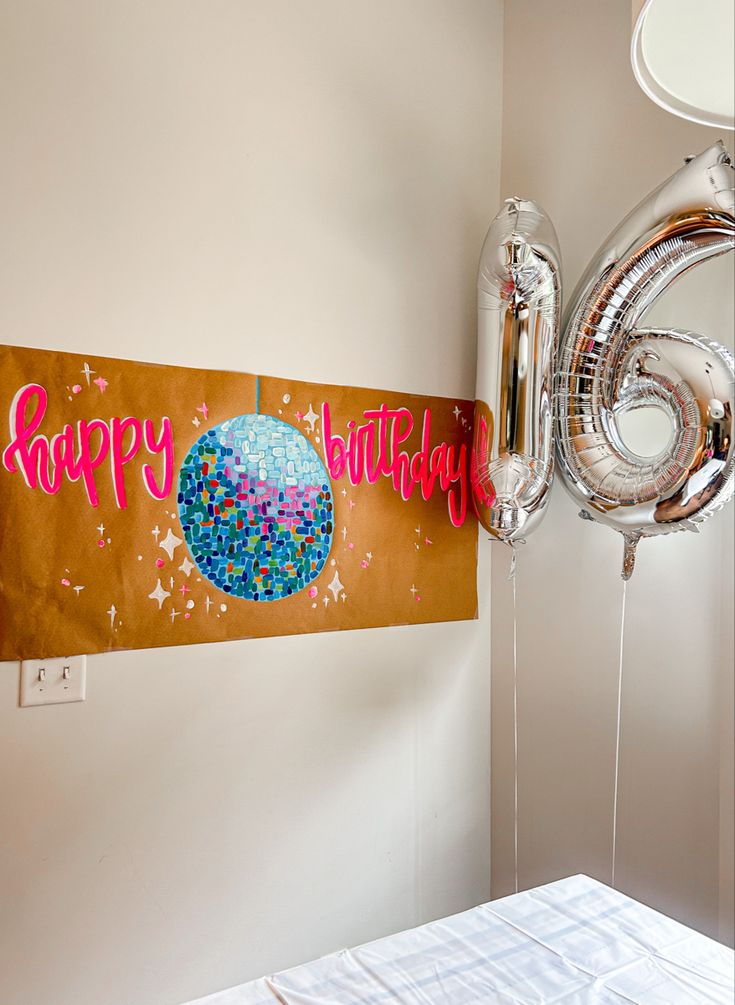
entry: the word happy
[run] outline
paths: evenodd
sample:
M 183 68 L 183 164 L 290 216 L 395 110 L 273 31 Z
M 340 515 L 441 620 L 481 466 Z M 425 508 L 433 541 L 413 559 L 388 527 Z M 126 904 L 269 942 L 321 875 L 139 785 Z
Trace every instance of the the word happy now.
M 154 499 L 164 500 L 171 491 L 174 472 L 174 450 L 172 424 L 169 418 L 162 417 L 158 434 L 151 419 L 123 418 L 80 420 L 74 424 L 68 423 L 57 433 L 50 438 L 38 432 L 47 411 L 48 395 L 44 387 L 31 382 L 18 390 L 10 407 L 9 420 L 10 441 L 2 453 L 2 464 L 11 473 L 19 472 L 31 489 L 39 488 L 50 496 L 58 493 L 65 478 L 72 483 L 82 480 L 90 504 L 97 507 L 99 499 L 96 477 L 99 469 L 108 462 L 116 504 L 121 509 L 127 508 L 126 469 L 141 451 L 160 456 L 162 469 L 159 481 L 149 463 L 140 464 L 140 472 L 144 486 Z
M 431 447 L 431 411 L 427 407 L 423 414 L 420 449 L 411 454 L 402 447 L 414 432 L 414 417 L 408 408 L 389 409 L 384 403 L 379 409 L 364 410 L 365 423 L 358 425 L 353 419 L 347 423 L 348 435 L 344 437 L 332 432 L 329 404 L 324 403 L 322 411 L 323 447 L 328 470 L 332 479 L 339 479 L 346 474 L 354 487 L 364 479 L 374 485 L 382 476 L 391 479 L 394 489 L 407 502 L 416 487 L 420 487 L 422 497 L 427 502 L 432 495 L 437 481 L 441 490 L 446 493 L 450 520 L 456 528 L 464 523 L 467 511 L 468 485 L 466 445 L 457 446 L 443 442 Z

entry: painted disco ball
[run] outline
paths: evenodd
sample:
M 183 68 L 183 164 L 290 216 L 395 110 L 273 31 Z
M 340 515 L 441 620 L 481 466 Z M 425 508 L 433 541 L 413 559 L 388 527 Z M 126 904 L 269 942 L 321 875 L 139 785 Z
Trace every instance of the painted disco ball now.
M 190 449 L 179 471 L 178 509 L 187 545 L 199 571 L 221 591 L 236 597 L 261 602 L 278 600 L 299 592 L 321 572 L 327 560 L 333 538 L 333 502 L 329 479 L 322 461 L 307 439 L 295 427 L 267 415 L 249 414 L 230 419 L 204 433 Z

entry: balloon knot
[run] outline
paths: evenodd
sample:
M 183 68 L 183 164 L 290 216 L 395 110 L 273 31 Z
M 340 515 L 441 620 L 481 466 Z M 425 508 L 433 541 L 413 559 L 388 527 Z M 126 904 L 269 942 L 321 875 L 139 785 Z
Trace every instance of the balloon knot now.
M 621 577 L 626 583 L 632 576 L 634 572 L 637 546 L 642 534 L 637 533 L 623 533 L 624 543 L 624 553 Z

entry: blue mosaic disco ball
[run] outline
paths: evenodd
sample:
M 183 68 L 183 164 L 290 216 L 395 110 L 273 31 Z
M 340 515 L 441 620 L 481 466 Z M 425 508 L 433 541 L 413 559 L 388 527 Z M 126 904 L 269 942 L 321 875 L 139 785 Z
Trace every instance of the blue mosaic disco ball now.
M 190 449 L 179 471 L 178 508 L 185 539 L 197 568 L 215 587 L 232 596 L 260 602 L 278 600 L 299 592 L 319 575 L 327 560 L 333 539 L 333 502 L 330 482 L 323 462 L 306 438 L 295 427 L 265 414 L 247 414 L 228 420 L 204 433 Z

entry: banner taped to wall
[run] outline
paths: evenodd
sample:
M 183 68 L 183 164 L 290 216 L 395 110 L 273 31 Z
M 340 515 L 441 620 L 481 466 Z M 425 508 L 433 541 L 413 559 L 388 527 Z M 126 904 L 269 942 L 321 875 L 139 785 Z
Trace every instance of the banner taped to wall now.
M 476 575 L 477 527 L 471 510 L 468 478 L 473 402 L 22 348 L 0 347 L 0 659 L 24 659 L 302 633 L 470 619 L 477 617 Z

